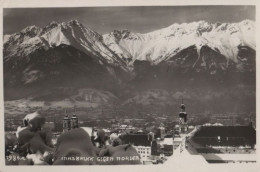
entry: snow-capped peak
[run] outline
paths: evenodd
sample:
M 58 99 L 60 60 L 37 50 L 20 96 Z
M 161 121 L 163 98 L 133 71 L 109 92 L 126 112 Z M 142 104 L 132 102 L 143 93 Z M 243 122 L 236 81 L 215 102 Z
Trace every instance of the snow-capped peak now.
M 42 35 L 54 28 L 58 26 L 59 24 L 55 21 L 53 21 L 47 25 L 42 29 L 42 34 L 41 32 Z
M 33 32 L 37 32 L 41 30 L 42 29 L 34 25 L 30 25 L 32 26 L 28 26 L 20 31 L 22 32 L 20 33 L 26 33 Z
M 210 23 L 202 20 L 202 21 L 187 23 L 175 23 L 165 28 L 143 34 L 135 33 L 129 31 L 125 32 L 115 32 L 103 35 L 104 42 L 115 52 L 121 57 L 127 59 L 130 65 L 136 60 L 147 60 L 154 64 L 160 63 L 162 61 L 166 60 L 175 55 L 184 49 L 194 45 L 196 46 L 198 53 L 203 46 L 207 46 L 214 50 L 218 50 L 223 56 L 236 62 L 238 53 L 238 46 L 243 45 L 255 49 L 255 42 L 254 35 L 255 31 L 254 22 L 249 20 L 245 20 L 238 23 Z M 126 35 L 128 36 L 121 36 Z
M 11 35 L 7 34 L 3 36 L 3 44 L 5 44 L 9 39 Z
M 115 65 L 124 66 L 122 59 L 115 54 L 104 44 L 102 40 L 102 36 L 96 32 L 84 26 L 76 20 L 72 20 L 68 22 L 56 23 L 58 22 L 52 22 L 43 28 L 39 28 L 35 26 L 31 26 L 26 28 L 20 32 L 12 35 L 9 39 L 9 41 L 12 36 L 13 38 L 7 45 L 7 40 L 5 44 L 5 48 L 6 58 L 13 55 L 20 56 L 26 56 L 32 52 L 35 51 L 41 47 L 48 48 L 55 47 L 63 44 L 72 46 L 84 52 L 89 55 L 96 57 L 104 63 L 109 63 Z M 28 39 L 24 39 L 24 36 L 19 33 L 23 33 L 23 32 L 31 34 Z M 16 40 L 20 40 L 18 44 Z
M 65 23 L 63 21 L 63 25 L 64 24 L 67 25 L 65 24 L 76 25 L 81 25 L 81 24 L 78 20 L 74 19 L 76 20 L 70 20 L 69 22 Z
M 149 61 L 150 63 L 155 65 L 163 61 L 167 61 L 188 47 L 195 46 L 199 57 L 201 48 L 206 46 L 226 57 L 229 60 L 236 62 L 238 61 L 239 46 L 248 46 L 255 51 L 255 23 L 250 20 L 245 20 L 238 23 L 210 23 L 206 21 L 200 21 L 188 23 L 176 23 L 164 28 L 144 34 L 132 32 L 126 29 L 122 30 L 115 30 L 107 34 L 102 35 L 83 25 L 77 20 L 72 20 L 67 22 L 58 23 L 54 21 L 42 28 L 35 26 L 29 26 L 19 32 L 9 35 L 4 36 L 4 48 L 5 58 L 21 56 L 25 57 L 32 52 L 37 50 L 42 47 L 46 49 L 58 46 L 64 44 L 72 46 L 82 51 L 87 54 L 95 57 L 103 63 L 107 63 L 125 68 L 128 66 L 131 70 L 135 60 Z

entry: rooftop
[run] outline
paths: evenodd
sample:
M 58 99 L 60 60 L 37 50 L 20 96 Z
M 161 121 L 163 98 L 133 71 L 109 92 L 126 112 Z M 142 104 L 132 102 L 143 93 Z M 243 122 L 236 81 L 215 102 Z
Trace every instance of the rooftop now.
M 135 146 L 151 146 L 151 140 L 149 140 L 149 136 L 146 134 L 126 134 L 128 135 L 124 135 L 122 138 L 122 142 L 125 144 L 133 144 Z

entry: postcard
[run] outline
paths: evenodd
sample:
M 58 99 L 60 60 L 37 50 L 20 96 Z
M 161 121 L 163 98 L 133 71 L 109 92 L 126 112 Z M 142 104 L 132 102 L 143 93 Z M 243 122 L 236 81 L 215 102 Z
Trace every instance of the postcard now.
M 237 1 L 229 1 L 233 4 L 195 3 L 182 4 L 164 1 L 156 1 L 149 3 L 145 1 L 138 2 L 100 1 L 95 2 L 79 1 L 46 3 L 42 2 L 14 3 L 10 1 L 3 1 L 2 14 L 2 55 L 1 63 L 3 83 L 2 88 L 2 135 L 4 142 L 1 147 L 5 151 L 1 154 L 3 171 L 38 170 L 36 169 L 55 171 L 59 168 L 67 170 L 74 168 L 80 171 L 106 170 L 131 171 L 135 170 L 152 171 L 227 171 L 258 171 L 257 148 L 257 106 L 256 102 L 257 78 L 256 42 L 257 24 L 256 19 L 257 3 L 242 4 Z

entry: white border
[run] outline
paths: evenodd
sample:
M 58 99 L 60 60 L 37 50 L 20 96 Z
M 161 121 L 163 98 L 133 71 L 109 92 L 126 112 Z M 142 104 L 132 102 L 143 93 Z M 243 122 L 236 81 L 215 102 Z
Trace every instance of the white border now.
M 0 138 L 0 172 L 25 171 L 27 172 L 32 171 L 45 172 L 43 171 L 53 172 L 51 171 L 57 172 L 57 170 L 68 171 L 113 171 L 127 172 L 140 171 L 144 172 L 156 171 L 160 172 L 167 171 L 180 171 L 199 172 L 203 171 L 220 172 L 239 172 L 237 171 L 246 172 L 255 172 L 260 171 L 260 163 L 258 162 L 254 164 L 213 164 L 202 166 L 199 164 L 188 164 L 184 161 L 183 164 L 173 164 L 169 167 L 162 165 L 135 165 L 113 166 L 5 166 L 4 157 L 4 123 L 3 82 L 3 55 L 1 53 L 0 62 L 0 114 Z M 178 0 L 106 0 L 37 0 L 0 0 L 0 32 L 1 30 L 0 39 L 1 51 L 2 53 L 3 43 L 2 45 L 3 37 L 3 8 L 15 8 L 52 7 L 85 7 L 90 6 L 94 7 L 103 6 L 173 6 L 196 5 L 256 5 L 256 43 L 257 46 L 256 65 L 260 67 L 258 56 L 259 56 L 258 47 L 260 39 L 259 30 L 259 2 L 256 0 L 189 0 L 182 1 Z M 257 151 L 258 159 L 260 162 L 259 153 L 259 148 L 260 138 L 258 137 L 259 125 L 259 115 L 257 115 Z M 259 85 L 260 80 L 257 79 L 257 90 L 256 114 L 259 114 Z M 257 67 L 256 70 L 257 76 L 260 76 L 260 71 Z

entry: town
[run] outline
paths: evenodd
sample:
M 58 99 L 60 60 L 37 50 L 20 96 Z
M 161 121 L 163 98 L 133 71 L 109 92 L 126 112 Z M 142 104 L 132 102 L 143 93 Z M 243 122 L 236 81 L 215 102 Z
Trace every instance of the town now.
M 75 107 L 69 112 L 65 110 L 63 119 L 57 116 L 51 117 L 46 117 L 46 121 L 44 127 L 49 129 L 52 133 L 52 143 L 55 148 L 58 139 L 62 133 L 70 131 L 79 128 L 84 128 L 91 137 L 91 141 L 95 147 L 102 148 L 107 145 L 117 146 L 123 144 L 129 144 L 133 145 L 140 157 L 141 164 L 158 164 L 167 162 L 167 160 L 172 158 L 177 152 L 183 152 L 183 149 L 198 155 L 203 155 L 207 163 L 247 162 L 256 162 L 253 157 L 245 158 L 244 154 L 255 155 L 256 134 L 255 127 L 255 117 L 251 114 L 247 115 L 235 114 L 224 115 L 218 114 L 209 114 L 187 115 L 186 108 L 182 98 L 181 109 L 179 114 L 171 116 L 167 115 L 149 114 L 141 116 L 143 118 L 130 118 L 126 116 L 114 118 L 108 118 L 98 119 L 94 117 L 82 120 L 78 117 L 76 108 Z M 15 133 L 17 128 L 23 125 L 23 120 L 14 118 L 12 119 L 6 119 L 6 133 Z M 231 159 L 227 159 L 225 154 L 238 154 L 240 158 Z M 210 154 L 220 154 L 223 158 L 215 160 Z M 102 133 L 103 137 L 102 141 L 96 142 L 98 133 Z M 100 157 L 98 161 L 105 160 L 104 157 Z M 6 150 L 13 150 L 9 146 Z

